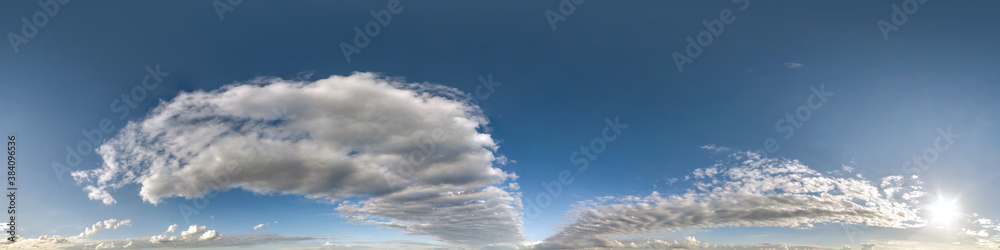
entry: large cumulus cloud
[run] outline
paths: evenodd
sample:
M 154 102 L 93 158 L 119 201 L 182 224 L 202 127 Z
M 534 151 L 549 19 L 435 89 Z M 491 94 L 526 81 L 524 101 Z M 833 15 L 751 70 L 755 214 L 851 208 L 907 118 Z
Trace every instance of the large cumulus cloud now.
M 129 123 L 114 137 L 98 148 L 104 162 L 100 168 L 74 172 L 73 176 L 91 198 L 109 204 L 116 202 L 109 191 L 131 184 L 139 184 L 139 194 L 144 201 L 157 204 L 170 197 L 200 198 L 210 191 L 238 188 L 264 194 L 279 193 L 334 200 L 360 200 L 341 209 L 353 218 L 371 217 L 401 217 L 390 225 L 417 234 L 429 234 L 439 239 L 466 244 L 484 244 L 520 240 L 520 206 L 518 194 L 492 187 L 516 179 L 515 175 L 499 169 L 506 159 L 496 153 L 498 145 L 485 130 L 488 122 L 477 106 L 470 104 L 465 94 L 452 88 L 426 83 L 410 83 L 369 73 L 356 73 L 349 76 L 334 76 L 313 82 L 294 81 L 272 78 L 259 78 L 246 83 L 229 85 L 217 90 L 182 93 L 170 101 L 163 101 L 143 119 Z M 451 214 L 471 212 L 468 219 L 487 218 L 480 222 L 454 223 L 436 222 L 430 218 L 439 212 L 428 212 L 425 219 L 412 213 L 402 217 L 385 213 L 379 208 L 454 210 Z M 502 233 L 514 236 L 462 240 L 450 234 L 456 232 L 487 234 Z M 472 209 L 454 204 L 481 204 L 491 207 Z M 406 200 L 400 196 L 426 197 Z M 453 199 L 436 198 L 455 194 Z M 478 226 L 490 222 L 490 227 Z

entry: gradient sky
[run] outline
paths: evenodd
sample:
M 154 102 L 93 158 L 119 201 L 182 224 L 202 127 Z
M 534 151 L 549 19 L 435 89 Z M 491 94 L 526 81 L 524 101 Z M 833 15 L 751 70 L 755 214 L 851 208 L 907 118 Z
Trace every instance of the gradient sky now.
M 117 201 L 109 205 L 89 197 L 84 184 L 52 169 L 53 162 L 66 164 L 66 149 L 88 139 L 81 131 L 98 129 L 102 119 L 110 119 L 113 130 L 103 138 L 109 141 L 130 122 L 142 122 L 152 109 L 184 93 L 216 90 L 228 84 L 244 84 L 261 76 L 309 82 L 366 71 L 403 82 L 447 86 L 467 93 L 489 123 L 478 131 L 491 137 L 499 147 L 492 153 L 512 161 L 492 166 L 518 176 L 495 186 L 518 183 L 523 215 L 523 246 L 543 247 L 576 221 L 568 216 L 580 202 L 603 197 L 646 197 L 654 192 L 666 196 L 697 192 L 695 171 L 761 149 L 770 137 L 781 147 L 766 157 L 795 160 L 828 178 L 870 181 L 877 188 L 887 176 L 918 177 L 926 195 L 908 206 L 926 221 L 923 225 L 903 228 L 869 226 L 864 223 L 821 222 L 806 228 L 778 225 L 765 226 L 695 225 L 674 232 L 651 230 L 632 235 L 608 235 L 622 243 L 639 236 L 683 241 L 687 235 L 710 244 L 751 244 L 782 243 L 833 248 L 871 244 L 889 248 L 998 246 L 1000 206 L 995 190 L 1000 189 L 1000 135 L 997 128 L 1000 82 L 999 3 L 983 1 L 926 1 L 885 39 L 878 20 L 892 21 L 893 9 L 906 1 L 582 1 L 564 20 L 551 25 L 545 14 L 573 1 L 399 1 L 402 10 L 358 53 L 345 60 L 340 43 L 354 43 L 355 29 L 375 19 L 369 13 L 386 9 L 388 1 L 244 1 L 220 17 L 212 1 L 69 1 L 26 43 L 0 49 L 0 84 L 6 103 L 0 131 L 18 136 L 20 161 L 18 225 L 21 237 L 35 239 L 43 235 L 73 236 L 106 219 L 130 220 L 130 225 L 71 240 L 66 247 L 90 247 L 104 240 L 138 239 L 162 234 L 168 225 L 179 224 L 179 232 L 196 223 L 229 237 L 266 232 L 265 248 L 321 247 L 324 243 L 368 247 L 459 247 L 464 245 L 395 228 L 353 222 L 337 209 L 339 203 L 292 194 L 263 194 L 235 187 L 207 200 L 208 206 L 186 219 L 177 207 L 193 200 L 169 195 L 154 205 L 138 194 L 142 184 L 130 183 L 106 191 Z M 672 55 L 685 52 L 688 37 L 695 37 L 726 9 L 735 17 L 680 73 Z M 629 126 L 580 172 L 573 153 L 600 138 L 609 118 Z M 0 30 L 23 36 L 21 19 L 44 10 L 33 1 L 6 2 L 0 10 Z M 775 124 L 810 104 L 816 88 L 834 93 L 788 136 Z M 131 108 L 114 101 L 141 85 L 149 67 L 169 74 Z M 574 180 L 534 216 L 532 206 L 565 169 Z M 940 200 L 955 201 L 957 208 L 949 223 L 936 223 L 926 208 Z M 71 171 L 100 170 L 105 163 L 97 152 L 87 152 Z M 918 172 L 903 164 L 930 149 L 938 151 L 936 159 Z M 960 136 L 945 150 L 935 150 L 935 140 L 947 129 Z M 488 92 L 480 78 L 500 83 Z M 351 196 L 342 200 L 357 202 L 367 196 Z M 599 205 L 593 211 L 615 213 Z

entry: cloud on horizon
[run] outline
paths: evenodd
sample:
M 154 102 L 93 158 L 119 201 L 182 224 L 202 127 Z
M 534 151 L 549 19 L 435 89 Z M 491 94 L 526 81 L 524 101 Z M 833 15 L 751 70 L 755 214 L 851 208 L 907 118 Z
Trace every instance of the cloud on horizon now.
M 90 227 L 85 229 L 85 231 L 81 233 L 76 237 L 84 238 L 92 236 L 98 232 L 104 229 L 116 229 L 121 226 L 131 226 L 131 220 L 128 219 L 120 221 L 116 219 L 112 218 L 104 221 L 100 221 L 96 223 Z
M 664 196 L 655 191 L 649 196 L 602 197 L 581 202 L 566 215 L 573 222 L 563 227 L 557 234 L 546 239 L 539 246 L 543 248 L 609 247 L 615 246 L 613 238 L 620 237 L 673 233 L 681 230 L 726 227 L 775 227 L 810 228 L 819 223 L 863 224 L 880 227 L 906 228 L 923 226 L 926 222 L 918 216 L 918 210 L 914 205 L 923 192 L 917 180 L 895 176 L 885 177 L 880 186 L 863 179 L 827 177 L 795 160 L 764 158 L 755 153 L 739 152 L 710 167 L 694 170 L 692 187 L 685 194 Z
M 41 249 L 110 249 L 133 248 L 145 249 L 150 248 L 190 248 L 213 247 L 241 246 L 258 245 L 294 241 L 313 240 L 318 238 L 306 237 L 291 237 L 272 234 L 250 234 L 222 235 L 214 230 L 208 230 L 206 226 L 191 225 L 188 230 L 180 232 L 180 236 L 167 236 L 166 233 L 174 232 L 177 228 L 176 224 L 170 225 L 165 233 L 149 237 L 101 240 L 90 240 L 86 238 L 94 235 L 103 229 L 115 229 L 121 226 L 130 226 L 131 220 L 108 219 L 97 223 L 90 227 L 85 228 L 83 232 L 76 236 L 67 237 L 43 235 L 36 238 L 24 238 L 18 235 L 15 242 L 4 240 L 0 241 L 0 248 L 24 249 L 28 248 Z
M 125 248 L 130 249 L 174 248 L 173 249 L 219 247 L 250 246 L 299 241 L 314 240 L 318 238 L 298 236 L 282 236 L 274 234 L 236 234 L 232 235 L 220 235 L 210 240 L 186 240 L 164 241 L 152 241 L 158 236 L 108 240 L 91 240 L 68 238 L 63 238 L 59 236 L 41 236 L 37 238 L 18 238 L 17 242 L 0 241 L 0 248 L 29 249 L 119 249 Z

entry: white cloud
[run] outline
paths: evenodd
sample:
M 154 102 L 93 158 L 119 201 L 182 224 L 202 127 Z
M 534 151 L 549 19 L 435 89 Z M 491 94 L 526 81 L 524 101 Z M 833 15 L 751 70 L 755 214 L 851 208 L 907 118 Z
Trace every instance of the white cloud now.
M 692 236 L 686 236 L 680 239 L 656 238 L 642 238 L 620 239 L 596 238 L 590 239 L 585 249 L 717 249 L 721 250 L 746 249 L 752 249 L 756 250 L 765 249 L 832 249 L 820 246 L 782 243 L 762 243 L 740 244 L 729 244 L 709 243 L 700 241 Z M 526 244 L 524 248 L 533 249 L 570 249 L 581 248 L 581 245 L 543 243 L 538 242 L 534 243 Z
M 186 239 L 189 238 L 193 238 L 194 236 L 203 234 L 207 232 L 208 232 L 208 227 L 205 226 L 191 225 L 188 229 L 187 231 L 181 231 L 181 237 Z M 214 231 L 216 230 L 211 230 Z
M 115 248 L 115 246 L 113 242 L 101 242 L 94 248 L 97 249 L 111 249 Z
M 178 227 L 178 225 L 177 224 L 173 224 L 167 227 L 169 228 L 163 233 L 170 233 L 175 232 Z
M 210 240 L 217 239 L 220 235 L 215 231 L 217 230 L 208 230 L 197 239 L 202 240 Z
M 0 249 L 106 249 L 129 248 L 147 249 L 154 248 L 182 249 L 193 248 L 213 248 L 239 246 L 251 246 L 296 241 L 315 240 L 318 238 L 294 236 L 283 236 L 272 234 L 247 234 L 225 235 L 219 233 L 215 230 L 209 230 L 204 226 L 193 225 L 187 230 L 181 232 L 181 236 L 174 235 L 170 236 L 164 234 L 146 237 L 123 239 L 93 240 L 85 238 L 103 229 L 114 229 L 121 226 L 130 226 L 130 220 L 120 221 L 111 219 L 101 221 L 91 227 L 86 228 L 82 236 L 62 237 L 57 235 L 53 236 L 43 235 L 37 238 L 25 238 L 17 236 L 15 242 L 0 240 Z M 176 229 L 176 224 L 168 227 Z
M 708 144 L 710 145 L 705 145 L 698 147 L 704 149 L 711 151 L 718 152 L 722 152 L 730 150 L 730 148 L 721 146 L 717 146 L 713 144 Z
M 162 243 L 179 241 L 182 239 L 175 236 L 158 235 L 154 236 L 151 236 L 149 240 L 152 243 Z
M 79 238 L 62 238 L 58 241 L 53 240 L 54 237 L 44 236 L 37 238 L 18 238 L 16 242 L 0 241 L 0 249 L 68 249 L 123 248 L 148 249 L 180 249 L 203 248 L 245 247 L 278 243 L 311 240 L 316 240 L 315 237 L 283 236 L 271 234 L 247 234 L 225 235 L 218 234 L 210 240 L 183 240 L 176 236 L 170 236 L 163 240 L 156 240 L 165 236 L 160 235 L 149 237 L 122 239 L 100 240 L 90 240 Z
M 644 197 L 635 196 L 607 197 L 582 202 L 568 214 L 568 218 L 576 220 L 542 243 L 557 246 L 586 247 L 596 240 L 629 236 L 672 233 L 680 230 L 723 227 L 779 227 L 808 228 L 817 223 L 867 224 L 871 226 L 904 228 L 921 226 L 926 223 L 919 216 L 911 201 L 900 198 L 901 193 L 908 193 L 920 187 L 903 187 L 904 182 L 883 181 L 882 190 L 863 179 L 826 177 L 794 160 L 763 158 L 756 153 L 738 152 L 729 159 L 711 167 L 694 170 L 694 187 L 684 194 L 663 196 L 656 192 Z M 897 197 L 880 191 L 887 189 L 895 190 Z
M 969 245 L 974 245 L 983 248 L 1000 248 L 1000 224 L 993 224 L 993 220 L 986 218 L 979 218 L 977 213 L 968 218 L 960 220 L 955 224 L 961 229 L 956 233 Z
M 666 183 L 671 186 L 676 182 L 678 181 L 678 178 L 668 178 L 670 179 L 666 179 Z
M 261 229 L 267 226 L 270 223 L 267 223 L 263 224 L 259 224 L 253 227 L 252 230 L 256 230 Z
M 321 249 L 338 249 L 351 248 L 351 245 L 337 244 L 329 242 L 325 242 L 325 243 L 321 245 Z
M 88 197 L 92 200 L 101 200 L 104 204 L 108 204 L 108 205 L 117 203 L 115 199 L 104 189 L 102 189 L 92 186 L 88 185 L 83 189 L 88 192 Z M 78 176 L 84 176 L 83 172 L 73 173 L 78 175 L 73 177 L 75 178 Z
M 783 65 L 787 68 L 794 69 L 802 68 L 804 65 L 799 63 L 789 62 L 788 62 Z
M 128 219 L 120 221 L 116 219 L 109 219 L 104 221 L 100 221 L 91 226 L 92 227 L 85 228 L 85 231 L 81 233 L 76 237 L 84 238 L 92 236 L 98 232 L 104 229 L 116 229 L 120 226 L 131 226 L 131 220 Z
M 171 248 L 175 249 L 184 248 L 226 247 L 239 246 L 249 246 L 269 244 L 284 242 L 311 240 L 316 240 L 312 237 L 290 236 L 283 236 L 272 234 L 241 234 L 223 235 L 215 232 L 215 230 L 208 230 L 197 239 L 181 240 L 177 240 L 169 242 L 153 243 L 146 241 L 136 241 L 136 248 L 144 249 L 149 248 Z
M 172 100 L 163 102 L 140 121 L 129 122 L 117 135 L 98 148 L 104 162 L 100 168 L 73 172 L 74 179 L 85 188 L 91 199 L 110 204 L 116 203 L 107 190 L 139 183 L 139 196 L 146 202 L 157 204 L 169 197 L 200 198 L 210 191 L 240 188 L 262 194 L 298 194 L 308 198 L 340 200 L 352 197 L 363 197 L 358 203 L 341 205 L 341 211 L 363 223 L 367 217 L 395 218 L 386 223 L 372 223 L 401 229 L 410 234 L 426 234 L 442 240 L 464 244 L 485 244 L 521 240 L 520 193 L 494 187 L 516 179 L 516 175 L 498 168 L 507 160 L 496 153 L 499 145 L 485 132 L 488 121 L 477 106 L 473 105 L 465 94 L 453 88 L 423 83 L 408 83 L 367 73 L 357 73 L 350 76 L 335 76 L 313 82 L 300 82 L 271 78 L 261 78 L 209 92 L 199 91 L 180 94 Z M 410 206 L 440 208 L 432 213 L 393 213 L 379 208 L 405 208 Z M 465 221 L 458 223 L 437 220 L 439 213 L 462 214 Z M 469 207 L 481 203 L 489 206 L 468 211 L 489 214 L 467 214 L 454 207 Z M 462 237 L 469 234 L 483 237 Z M 489 227 L 477 226 L 491 223 Z
M 43 235 L 38 238 L 39 241 L 58 244 L 59 243 L 65 243 L 69 241 L 71 239 L 64 238 L 60 236 L 56 235 L 52 236 Z

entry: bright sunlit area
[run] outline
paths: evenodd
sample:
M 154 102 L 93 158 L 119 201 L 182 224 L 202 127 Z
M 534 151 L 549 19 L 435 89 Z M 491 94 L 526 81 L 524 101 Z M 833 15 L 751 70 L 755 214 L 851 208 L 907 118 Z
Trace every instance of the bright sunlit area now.
M 946 226 L 950 226 L 958 221 L 962 215 L 960 206 L 957 200 L 953 199 L 939 199 L 933 202 L 926 208 L 929 215 L 929 221 L 933 224 Z

